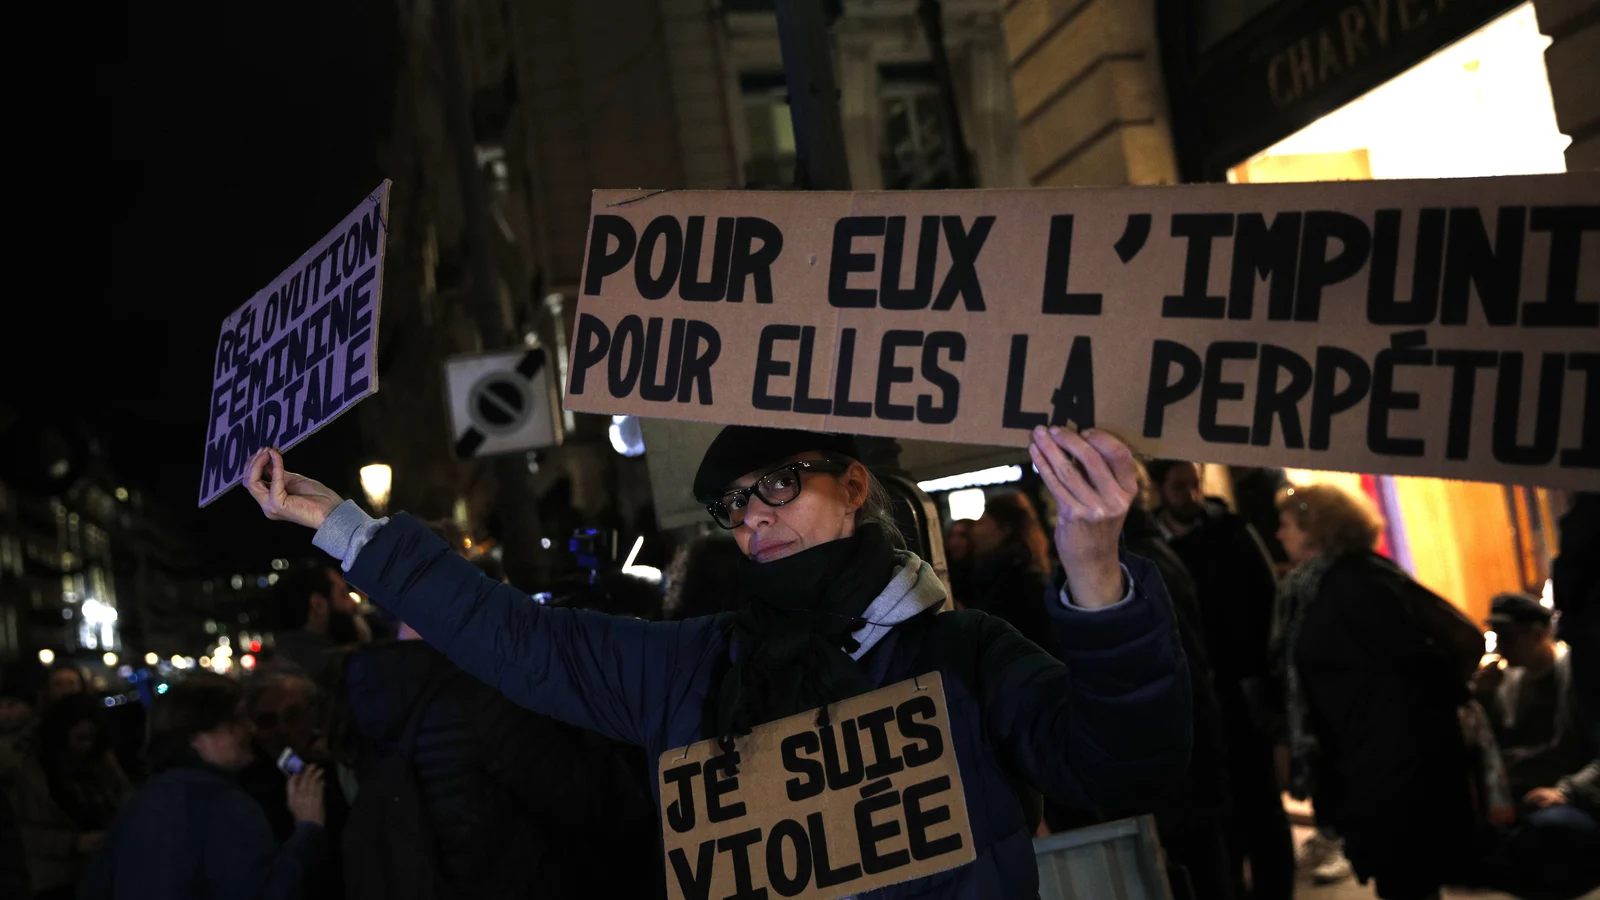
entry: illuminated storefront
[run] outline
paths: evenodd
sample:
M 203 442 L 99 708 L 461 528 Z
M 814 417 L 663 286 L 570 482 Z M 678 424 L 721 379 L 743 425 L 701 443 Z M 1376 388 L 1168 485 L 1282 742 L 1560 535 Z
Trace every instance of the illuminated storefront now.
M 1463 0 L 1378 0 L 1344 3 L 1213 0 L 1204 4 L 1166 4 L 1174 16 L 1163 23 L 1175 136 L 1186 179 L 1246 183 L 1515 175 L 1565 171 L 1566 136 L 1558 129 L 1543 54 L 1551 40 L 1540 33 L 1533 5 Z M 1496 484 L 1291 470 L 1292 482 L 1331 481 L 1374 498 L 1390 522 L 1385 549 L 1413 575 L 1481 621 L 1497 591 L 1542 589 L 1556 542 L 1555 523 L 1566 498 L 1558 492 Z

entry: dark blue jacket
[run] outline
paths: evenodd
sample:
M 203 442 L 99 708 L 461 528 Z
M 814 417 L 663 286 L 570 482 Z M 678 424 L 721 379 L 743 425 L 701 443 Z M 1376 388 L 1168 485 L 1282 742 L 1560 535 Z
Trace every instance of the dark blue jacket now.
M 1007 777 L 1007 767 L 1051 797 L 1079 808 L 1139 808 L 1158 797 L 1183 775 L 1190 743 L 1190 700 L 1186 669 L 1166 592 L 1152 564 L 1127 554 L 1122 561 L 1134 578 L 1134 597 L 1113 610 L 1089 611 L 1066 608 L 1055 596 L 1038 598 L 1049 610 L 1064 665 L 999 620 L 975 610 L 919 616 L 899 625 L 859 661 L 875 685 L 888 685 L 937 669 L 941 674 L 978 857 L 972 864 L 866 895 L 875 898 L 1005 898 L 1037 896 L 1037 870 L 1023 809 Z M 356 557 L 349 578 L 468 672 L 530 709 L 647 749 L 653 768 L 663 752 L 707 738 L 702 722 L 714 677 L 729 654 L 730 616 L 719 615 L 665 624 L 539 605 L 515 588 L 489 579 L 414 519 L 401 513 L 377 532 Z
M 323 828 L 302 822 L 280 848 L 259 805 L 229 775 L 206 767 L 173 767 L 153 776 L 123 807 L 78 889 L 79 900 L 292 900 L 303 896 L 304 880 L 322 850 Z

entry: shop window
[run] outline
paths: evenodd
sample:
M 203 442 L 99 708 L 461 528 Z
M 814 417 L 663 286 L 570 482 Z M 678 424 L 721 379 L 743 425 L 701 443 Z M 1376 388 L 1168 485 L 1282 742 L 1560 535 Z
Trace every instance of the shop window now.
M 912 64 L 880 67 L 880 92 L 883 184 L 886 189 L 939 189 L 952 187 L 955 182 L 955 169 L 948 136 L 950 131 L 946 122 L 936 80 L 929 64 Z
M 747 187 L 755 188 L 792 186 L 795 182 L 796 150 L 786 84 L 782 72 L 772 73 L 746 73 L 740 78 L 747 142 L 750 153 L 744 164 L 744 177 Z

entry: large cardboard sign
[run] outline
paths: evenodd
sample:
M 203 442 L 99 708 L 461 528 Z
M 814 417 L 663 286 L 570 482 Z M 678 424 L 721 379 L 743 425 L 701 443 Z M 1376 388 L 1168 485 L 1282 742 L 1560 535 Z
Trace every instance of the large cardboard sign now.
M 199 503 L 203 507 L 241 481 L 256 450 L 269 445 L 286 451 L 378 389 L 377 344 L 379 311 L 387 233 L 389 183 L 387 179 L 327 235 L 254 296 L 225 319 L 215 356 Z
M 770 723 L 737 740 L 730 755 L 713 740 L 666 752 L 660 759 L 660 789 L 669 895 L 686 900 L 773 897 L 830 900 L 930 875 L 975 860 L 975 850 L 949 723 L 942 678 L 936 671 L 830 706 L 828 723 L 819 725 L 817 710 Z
M 851 193 L 604 191 L 595 195 L 565 403 L 574 410 L 727 423 L 739 422 L 1006 446 L 1023 445 L 1034 425 L 1071 423 L 1109 428 L 1148 454 L 1229 463 L 1424 475 L 1581 488 L 1600 487 L 1600 173 L 1478 179 L 1100 189 Z

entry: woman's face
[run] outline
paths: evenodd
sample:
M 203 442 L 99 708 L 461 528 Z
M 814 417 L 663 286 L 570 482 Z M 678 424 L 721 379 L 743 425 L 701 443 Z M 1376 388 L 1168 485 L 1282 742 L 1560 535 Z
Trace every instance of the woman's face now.
M 1318 552 L 1309 535 L 1299 527 L 1297 522 L 1288 511 L 1280 511 L 1280 527 L 1277 533 L 1278 539 L 1293 563 L 1299 565 L 1313 559 Z
M 970 525 L 965 519 L 953 524 L 945 542 L 946 559 L 957 561 L 965 559 L 971 554 Z
M 51 701 L 78 694 L 83 693 L 85 688 L 82 676 L 77 672 L 71 669 L 58 669 L 51 673 L 47 685 L 47 696 Z
M 254 729 L 242 702 L 236 708 L 233 718 L 214 729 L 195 736 L 191 744 L 203 760 L 213 766 L 228 771 L 237 771 L 249 765 L 253 756 L 251 744 Z
M 79 762 L 87 759 L 95 747 L 99 734 L 98 729 L 93 722 L 86 720 L 77 722 L 69 731 L 66 745 L 68 756 L 72 761 Z
M 839 475 L 801 471 L 801 493 L 783 506 L 772 507 L 754 493 L 749 498 L 743 522 L 733 529 L 733 536 L 746 557 L 760 563 L 770 562 L 834 540 L 852 536 L 855 528 L 855 514 L 865 502 L 868 480 L 866 468 L 854 462 L 847 471 Z M 743 489 L 787 462 L 824 459 L 822 453 L 806 452 L 751 472 L 732 486 Z
M 992 517 L 986 514 L 973 522 L 969 531 L 970 540 L 973 554 L 980 557 L 993 552 L 1001 545 L 1005 536 L 1005 532 Z

